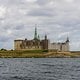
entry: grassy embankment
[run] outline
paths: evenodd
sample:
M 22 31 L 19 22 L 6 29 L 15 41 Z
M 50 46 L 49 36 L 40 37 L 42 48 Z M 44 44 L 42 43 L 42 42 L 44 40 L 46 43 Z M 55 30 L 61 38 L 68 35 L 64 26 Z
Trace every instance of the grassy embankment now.
M 73 52 L 56 52 L 58 51 L 49 52 L 46 50 L 32 50 L 22 51 L 18 51 L 12 50 L 14 51 L 0 51 L 0 58 L 34 58 L 32 57 L 37 58 L 44 58 L 48 57 L 61 58 L 66 58 L 64 57 L 69 58 L 80 57 L 80 52 L 79 51 L 77 52 L 71 51 Z
M 0 51 L 0 57 L 3 58 L 30 58 L 34 57 L 37 58 L 41 57 L 41 58 L 46 56 L 43 54 L 45 54 L 49 51 L 45 50 L 46 51 L 40 50 L 29 50 L 23 51 L 25 50 L 20 51 L 16 51 L 15 50 L 11 51 Z

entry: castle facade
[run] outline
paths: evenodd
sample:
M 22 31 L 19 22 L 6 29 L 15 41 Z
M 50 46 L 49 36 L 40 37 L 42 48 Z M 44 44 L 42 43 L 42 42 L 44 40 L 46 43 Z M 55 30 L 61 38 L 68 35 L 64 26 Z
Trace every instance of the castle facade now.
M 68 37 L 67 40 L 65 42 L 61 43 L 50 43 L 50 41 L 51 40 L 47 39 L 47 35 L 46 34 L 43 40 L 40 40 L 39 34 L 38 36 L 37 33 L 37 28 L 35 28 L 35 31 L 34 38 L 31 40 L 26 39 L 22 40 L 18 39 L 20 40 L 14 40 L 14 49 L 17 50 L 52 50 L 65 51 L 69 51 L 69 41 Z

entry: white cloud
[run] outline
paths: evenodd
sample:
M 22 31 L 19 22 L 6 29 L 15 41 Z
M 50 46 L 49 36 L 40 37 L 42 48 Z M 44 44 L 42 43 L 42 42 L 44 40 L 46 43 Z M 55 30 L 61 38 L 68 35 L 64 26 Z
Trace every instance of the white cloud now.
M 25 1 L 32 2 L 36 2 L 38 0 L 27 0 Z
M 2 6 L 0 6 L 0 18 L 3 18 L 4 17 L 6 12 L 6 8 Z
M 0 43 L 3 44 L 8 44 L 9 41 L 9 45 L 5 48 L 12 48 L 13 43 L 14 39 L 21 38 L 27 38 L 32 39 L 34 35 L 34 32 L 35 24 L 38 24 L 38 32 L 41 36 L 42 37 L 46 34 L 48 34 L 48 38 L 52 40 L 51 41 L 65 40 L 68 34 L 70 38 L 71 48 L 71 50 L 74 50 L 75 46 L 75 45 L 79 47 L 76 48 L 76 50 L 80 50 L 79 45 L 78 45 L 80 38 L 79 36 L 80 32 L 80 4 L 80 0 L 0 0 L 0 31 L 0 38 L 1 36 Z M 4 46 L 1 45 L 0 48 L 4 47 Z M 74 42 L 74 41 L 77 42 L 77 44 L 75 43 Z
M 74 2 L 74 0 L 66 0 L 66 2 Z
M 66 38 L 69 34 L 69 32 L 64 32 L 60 33 L 61 34 L 57 37 L 59 38 L 64 37 L 66 36 Z
M 7 34 L 10 35 L 12 34 L 12 31 L 11 30 L 7 30 Z

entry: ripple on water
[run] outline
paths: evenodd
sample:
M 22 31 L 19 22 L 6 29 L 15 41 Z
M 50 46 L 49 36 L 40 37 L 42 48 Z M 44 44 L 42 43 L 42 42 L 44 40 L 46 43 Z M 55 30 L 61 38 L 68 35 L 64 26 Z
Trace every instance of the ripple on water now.
M 72 58 L 71 59 L 67 58 L 33 58 L 35 59 L 29 58 L 17 58 L 13 59 L 15 58 L 11 59 L 11 58 L 9 59 L 0 59 L 0 80 L 79 80 L 80 78 L 80 58 L 77 59 L 76 57 L 76 59 Z

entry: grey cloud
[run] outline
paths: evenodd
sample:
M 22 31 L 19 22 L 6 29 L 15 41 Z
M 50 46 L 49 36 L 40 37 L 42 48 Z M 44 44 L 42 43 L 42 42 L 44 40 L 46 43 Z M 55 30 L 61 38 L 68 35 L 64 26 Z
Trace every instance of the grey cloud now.
M 46 4 L 51 0 L 37 0 L 36 3 L 40 5 L 45 5 Z
M 43 9 L 38 9 L 40 8 L 33 10 L 28 13 L 29 16 L 39 16 L 46 17 L 44 16 L 48 17 L 53 16 L 53 13 L 51 11 Z
M 80 33 L 80 4 L 79 6 L 80 0 L 75 0 L 71 2 L 66 0 L 38 0 L 33 2 L 29 2 L 26 0 L 0 0 L 0 5 L 1 9 L 5 8 L 5 13 L 4 15 L 0 17 L 0 34 L 1 40 L 0 38 L 0 43 L 4 45 L 4 42 L 7 46 L 8 42 L 10 44 L 5 48 L 12 48 L 13 42 L 14 39 L 21 38 L 27 38 L 32 39 L 34 35 L 34 32 L 35 24 L 38 24 L 38 32 L 42 38 L 44 37 L 43 35 L 47 34 L 49 39 L 51 39 L 52 43 L 54 41 L 62 41 L 66 39 L 68 33 L 70 40 L 71 50 L 74 50 L 76 44 L 77 47 L 76 50 L 80 50 L 78 47 L 79 47 L 80 41 L 79 43 L 80 39 L 79 35 Z M 75 42 L 74 44 L 74 40 L 76 42 L 77 40 L 77 45 Z M 0 48 L 3 47 L 5 47 L 5 46 L 0 46 Z

